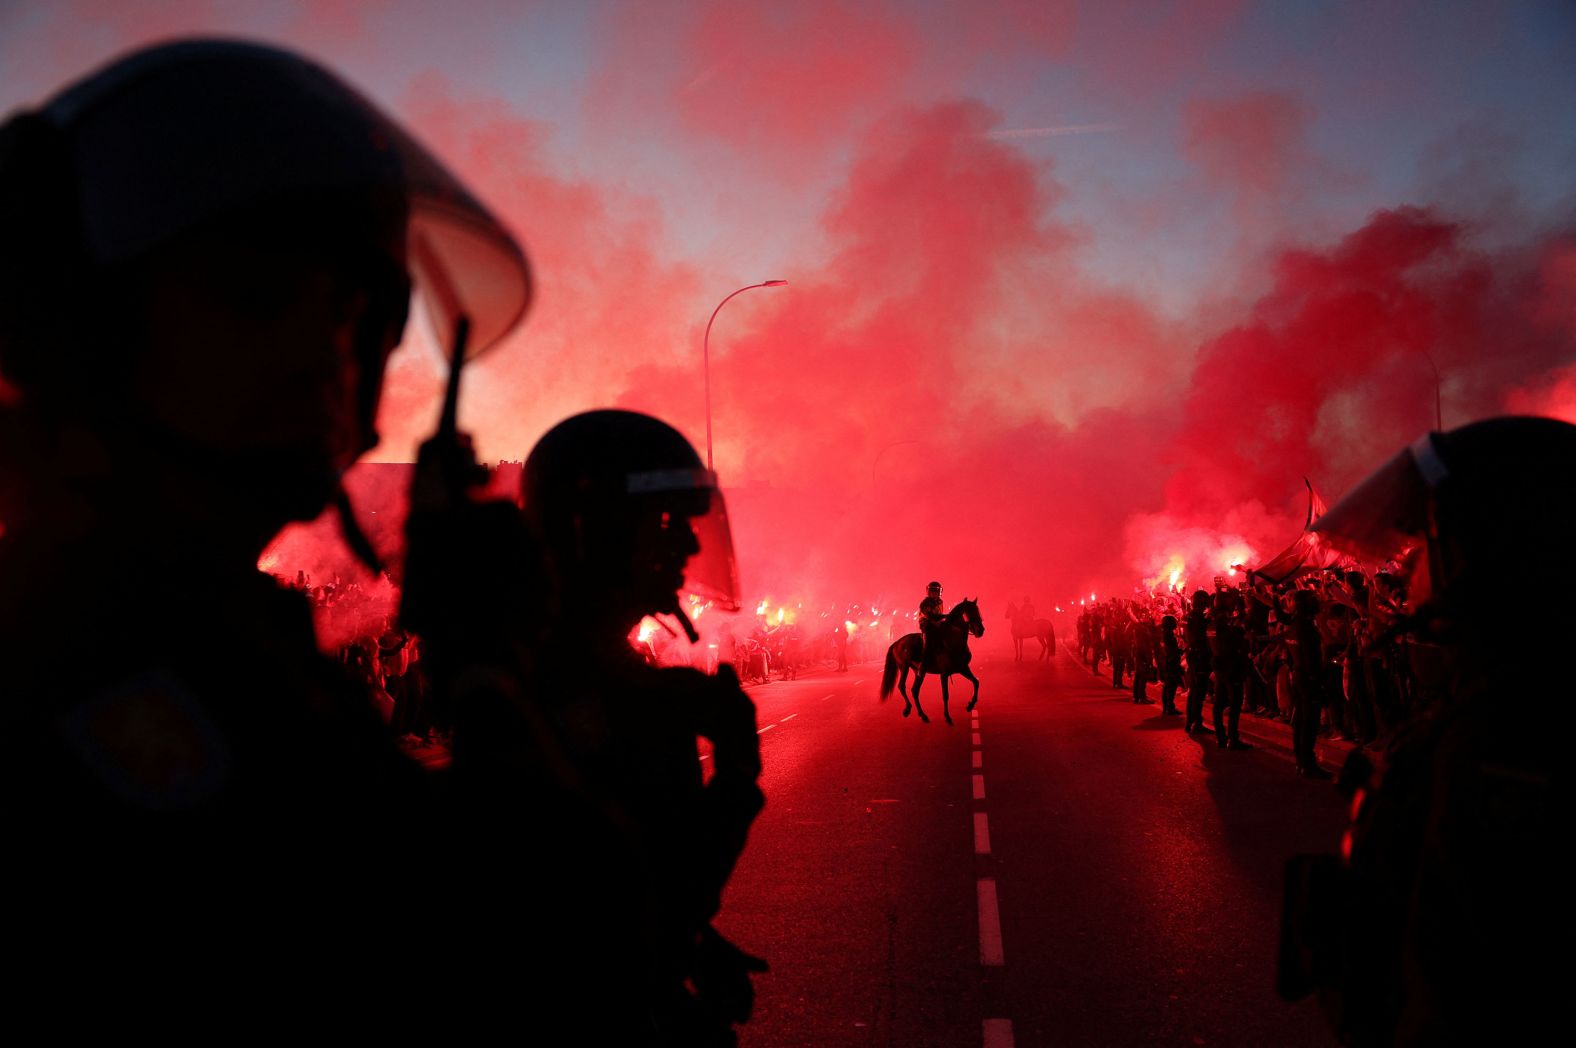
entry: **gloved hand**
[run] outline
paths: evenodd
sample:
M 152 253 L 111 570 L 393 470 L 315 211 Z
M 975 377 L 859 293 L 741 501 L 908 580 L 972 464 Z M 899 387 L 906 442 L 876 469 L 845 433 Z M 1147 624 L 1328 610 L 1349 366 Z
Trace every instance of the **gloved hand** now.
M 754 990 L 750 977 L 752 973 L 766 973 L 770 968 L 765 960 L 747 953 L 725 938 L 708 924 L 701 930 L 695 951 L 690 975 L 698 1000 L 707 1011 L 726 1023 L 745 1023 L 753 1012 Z
M 422 445 L 412 482 L 410 514 L 406 524 L 407 548 L 402 589 L 401 623 L 422 636 L 427 652 L 446 667 L 455 668 L 490 659 L 497 647 L 523 635 L 530 611 L 540 597 L 540 567 L 521 516 L 513 501 L 477 500 L 475 492 L 487 478 L 487 470 L 478 464 L 467 435 L 459 434 L 452 439 L 435 438 Z
M 743 691 L 733 665 L 721 664 L 715 677 L 701 693 L 695 722 L 698 733 L 714 745 L 713 765 L 719 775 L 737 775 L 754 781 L 761 773 L 760 745 L 755 704 Z

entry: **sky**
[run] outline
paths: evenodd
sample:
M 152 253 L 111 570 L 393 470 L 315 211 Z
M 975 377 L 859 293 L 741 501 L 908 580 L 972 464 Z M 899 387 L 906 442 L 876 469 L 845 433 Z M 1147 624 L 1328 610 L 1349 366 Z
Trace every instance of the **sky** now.
M 588 407 L 623 406 L 659 414 L 703 446 L 702 335 L 710 311 L 733 289 L 776 277 L 789 285 L 743 293 L 719 315 L 711 340 L 715 458 L 729 498 L 747 597 L 917 602 L 932 577 L 996 615 L 1027 591 L 1045 608 L 1087 592 L 1125 594 L 1179 563 L 1193 582 L 1279 551 L 1302 527 L 1306 477 L 1330 503 L 1390 453 L 1434 425 L 1436 380 L 1445 427 L 1512 411 L 1576 419 L 1576 5 L 1565 2 L 1162 3 L 988 2 L 541 2 L 0 0 L 0 111 L 32 105 L 115 54 L 175 35 L 228 35 L 275 42 L 325 62 L 410 128 L 485 200 L 524 244 L 539 277 L 539 300 L 524 326 L 470 375 L 461 415 L 486 459 L 520 459 L 553 422 Z M 431 348 L 413 337 L 392 363 L 375 460 L 406 462 L 435 419 L 441 378 Z

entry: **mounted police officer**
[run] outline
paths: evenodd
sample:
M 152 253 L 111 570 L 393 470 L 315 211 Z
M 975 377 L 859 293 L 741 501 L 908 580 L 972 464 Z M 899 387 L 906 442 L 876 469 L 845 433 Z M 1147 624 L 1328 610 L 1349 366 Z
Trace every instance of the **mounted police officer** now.
M 942 598 L 942 587 L 939 581 L 931 581 L 926 588 L 926 595 L 919 604 L 917 622 L 925 646 L 921 664 L 930 667 L 930 655 L 931 633 L 933 628 L 945 620 L 947 610 Z
M 4 772 L 10 890 L 23 901 L 9 925 L 14 1007 L 112 1026 L 120 1038 L 143 1026 L 223 1037 L 230 1023 L 378 1023 L 373 986 L 423 953 L 421 936 L 390 921 L 423 872 L 412 833 L 433 820 L 431 784 L 401 753 L 367 699 L 316 651 L 306 601 L 255 570 L 261 549 L 287 521 L 311 519 L 340 496 L 339 474 L 372 445 L 384 363 L 404 331 L 412 279 L 474 317 L 479 346 L 496 341 L 525 311 L 530 286 L 521 250 L 483 207 L 400 128 L 326 70 L 287 52 L 238 42 L 189 41 L 152 48 L 117 61 L 0 128 L 0 365 L 7 391 L 0 427 L 7 467 L 0 560 L 0 626 L 12 751 Z

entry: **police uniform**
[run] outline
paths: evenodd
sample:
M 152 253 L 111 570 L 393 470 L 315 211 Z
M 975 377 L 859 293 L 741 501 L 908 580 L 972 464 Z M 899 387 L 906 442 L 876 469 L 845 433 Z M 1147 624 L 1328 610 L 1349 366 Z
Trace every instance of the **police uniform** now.
M 401 898 L 426 879 L 414 838 L 434 819 L 435 783 L 399 752 L 364 692 L 316 652 L 307 603 L 259 573 L 210 570 L 197 553 L 174 564 L 149 561 L 146 546 L 123 535 L 94 535 L 61 546 L 13 532 L 0 552 L 0 616 L 14 747 L 5 765 L 12 896 L 27 902 L 13 910 L 8 950 L 25 964 L 12 987 L 37 1007 L 68 991 L 90 993 L 95 1013 L 107 1019 L 154 1013 L 176 1030 L 220 1030 L 268 997 L 275 1017 L 341 1014 L 347 993 L 370 992 L 378 970 L 410 961 L 434 944 L 397 924 Z M 189 571 L 205 577 L 204 600 L 195 608 L 183 583 Z M 271 989 L 282 967 L 291 973 L 286 993 Z
M 929 648 L 934 627 L 945 620 L 946 612 L 944 604 L 940 594 L 926 596 L 918 606 L 918 621 L 925 651 L 922 657 L 922 664 L 928 673 L 931 669 L 932 663 Z

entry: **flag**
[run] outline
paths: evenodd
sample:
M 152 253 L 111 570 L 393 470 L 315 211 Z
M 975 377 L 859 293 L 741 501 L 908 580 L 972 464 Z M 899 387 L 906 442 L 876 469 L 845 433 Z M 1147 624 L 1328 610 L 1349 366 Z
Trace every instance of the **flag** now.
M 1304 573 L 1333 567 L 1354 568 L 1359 565 L 1357 561 L 1327 545 L 1321 536 L 1311 530 L 1314 523 L 1327 512 L 1327 505 L 1305 476 L 1304 482 L 1308 492 L 1308 508 L 1304 529 L 1295 541 L 1278 555 L 1255 568 L 1250 572 L 1277 583 Z

